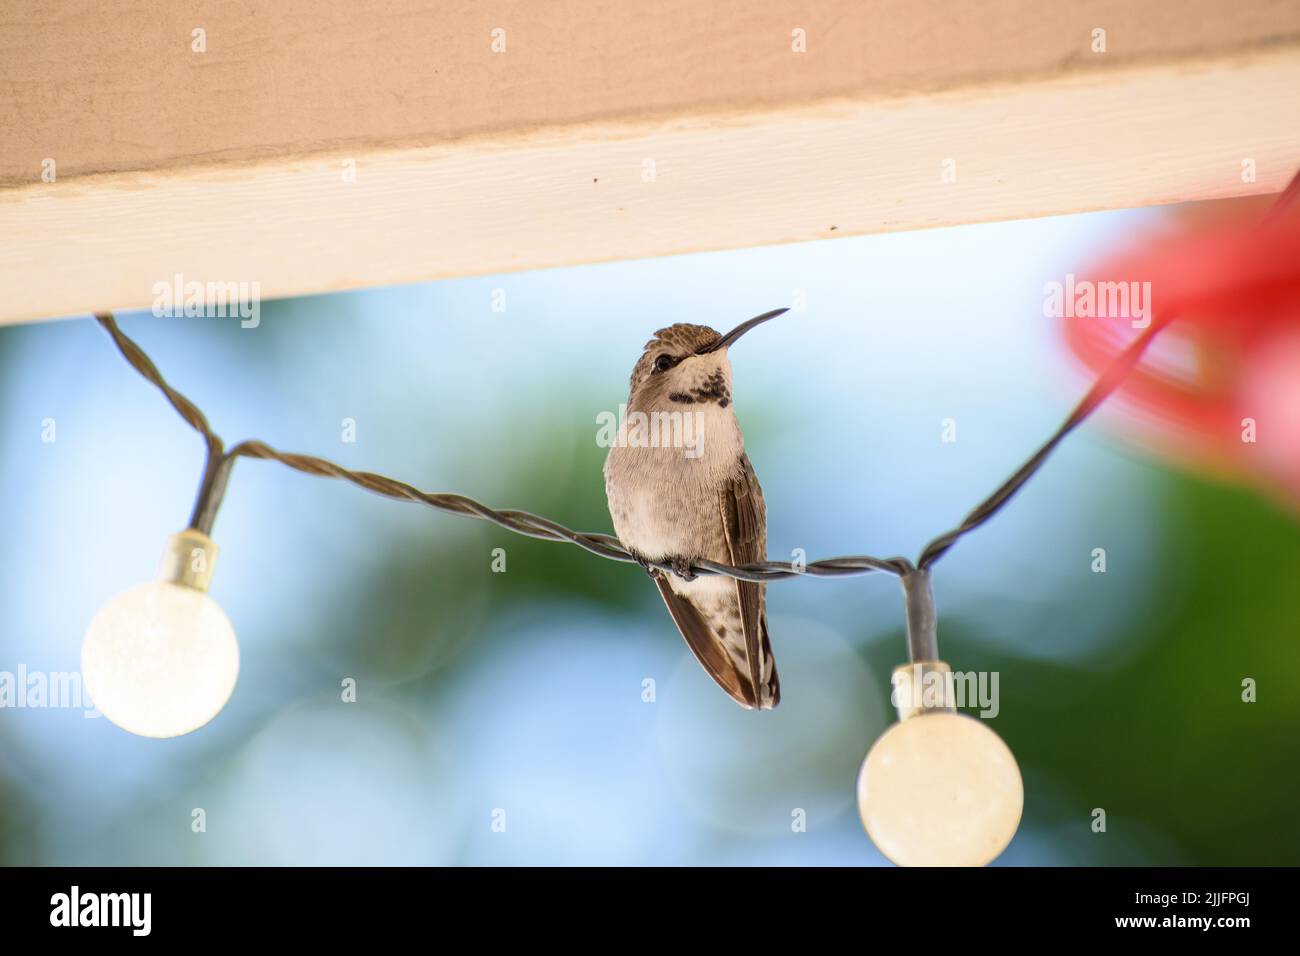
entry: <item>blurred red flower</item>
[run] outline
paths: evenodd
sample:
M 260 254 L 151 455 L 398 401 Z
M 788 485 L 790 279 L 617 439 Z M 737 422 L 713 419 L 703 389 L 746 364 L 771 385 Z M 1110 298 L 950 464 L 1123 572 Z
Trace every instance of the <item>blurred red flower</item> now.
M 1196 225 L 1180 234 L 1148 238 L 1142 247 L 1109 259 L 1070 284 L 1077 298 L 1063 302 L 1067 345 L 1090 369 L 1102 371 L 1148 322 L 1168 323 L 1114 396 L 1128 412 L 1126 425 L 1156 452 L 1227 477 L 1248 479 L 1283 492 L 1294 506 L 1300 506 L 1300 219 L 1293 202 L 1262 219 L 1255 211 Z M 1284 195 L 1289 199 L 1296 191 L 1296 183 Z

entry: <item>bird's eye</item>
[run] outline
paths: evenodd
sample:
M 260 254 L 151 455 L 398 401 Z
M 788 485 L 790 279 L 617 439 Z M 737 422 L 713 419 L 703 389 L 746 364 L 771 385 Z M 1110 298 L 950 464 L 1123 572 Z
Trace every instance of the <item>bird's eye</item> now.
M 665 353 L 658 356 L 655 361 L 653 369 L 657 372 L 663 372 L 677 364 L 671 355 Z

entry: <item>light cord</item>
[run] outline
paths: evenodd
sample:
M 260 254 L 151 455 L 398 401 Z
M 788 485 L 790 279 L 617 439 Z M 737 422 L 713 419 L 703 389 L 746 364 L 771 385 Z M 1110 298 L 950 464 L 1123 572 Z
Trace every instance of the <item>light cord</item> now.
M 241 457 L 273 460 L 304 474 L 344 480 L 376 494 L 395 499 L 422 503 L 445 513 L 483 519 L 507 530 L 538 539 L 567 542 L 610 560 L 640 563 L 617 538 L 609 534 L 577 532 L 547 518 L 516 509 L 497 510 L 464 495 L 422 491 L 402 481 L 369 471 L 355 471 L 316 456 L 284 452 L 257 440 L 244 441 L 226 450 L 199 407 L 169 384 L 142 348 L 121 330 L 111 313 L 94 314 L 124 357 L 138 373 L 161 391 L 180 416 L 206 440 L 208 453 L 204 477 L 189 525 L 209 535 L 234 460 Z M 903 576 L 929 567 L 963 536 L 993 516 L 1040 467 L 1057 444 L 1111 394 L 1135 364 L 1155 334 L 1166 322 L 1155 322 L 1116 359 L 1062 425 L 1035 454 L 957 527 L 929 542 L 916 565 L 906 558 L 857 555 L 818 560 L 798 566 L 790 562 L 764 561 L 738 567 L 696 558 L 689 567 L 697 575 L 719 574 L 747 581 L 767 582 L 803 576 L 840 577 L 885 572 Z M 675 571 L 672 561 L 647 561 L 648 566 L 667 572 Z

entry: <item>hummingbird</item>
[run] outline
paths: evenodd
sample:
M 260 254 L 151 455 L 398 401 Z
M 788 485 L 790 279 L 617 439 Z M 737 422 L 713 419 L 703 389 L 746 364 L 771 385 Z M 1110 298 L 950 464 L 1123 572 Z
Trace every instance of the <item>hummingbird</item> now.
M 789 310 L 784 308 L 753 317 L 724 335 L 707 326 L 681 323 L 656 331 L 633 368 L 624 422 L 603 466 L 608 506 L 617 536 L 653 579 L 678 630 L 703 668 L 726 693 L 747 709 L 773 709 L 780 701 L 779 683 L 769 638 L 765 609 L 765 585 L 718 575 L 694 575 L 689 569 L 698 558 L 737 566 L 766 560 L 766 509 L 761 489 L 749 458 L 732 402 L 732 376 L 728 349 L 749 330 Z M 695 435 L 695 443 L 663 441 L 663 432 L 681 424 L 677 435 Z M 640 423 L 659 423 L 658 433 L 643 428 L 639 436 L 627 427 L 640 413 Z M 674 568 L 672 575 L 649 565 L 667 562 Z

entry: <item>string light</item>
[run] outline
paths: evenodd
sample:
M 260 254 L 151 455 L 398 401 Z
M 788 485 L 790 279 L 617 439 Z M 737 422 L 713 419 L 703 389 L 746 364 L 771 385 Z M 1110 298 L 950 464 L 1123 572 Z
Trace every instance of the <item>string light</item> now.
M 735 566 L 695 559 L 688 571 L 763 583 L 803 576 L 838 577 L 884 572 L 900 577 L 906 602 L 910 664 L 896 668 L 892 680 L 900 720 L 877 740 L 864 761 L 858 782 L 859 808 L 866 831 L 888 858 L 902 865 L 983 865 L 995 859 L 1014 837 L 1023 808 L 1023 785 L 1012 751 L 984 722 L 956 713 L 950 668 L 938 658 L 936 621 L 929 570 L 959 539 L 995 515 L 1042 466 L 1053 450 L 1115 390 L 1139 362 L 1151 341 L 1174 317 L 1161 312 L 1106 369 L 1053 435 L 1014 473 L 956 527 L 928 542 L 915 563 L 903 557 L 846 556 L 800 564 L 767 561 Z M 114 598 L 91 622 L 82 654 L 85 686 L 101 712 L 127 731 L 154 737 L 176 736 L 204 726 L 224 705 L 234 688 L 239 656 L 233 628 L 206 592 L 217 550 L 209 536 L 234 460 L 245 457 L 276 461 L 302 473 L 344 480 L 388 498 L 422 503 L 442 512 L 486 520 L 513 532 L 540 539 L 567 542 L 608 560 L 637 561 L 613 535 L 574 531 L 546 518 L 516 510 L 496 510 L 463 495 L 425 492 L 391 477 L 350 470 L 322 458 L 280 451 L 260 441 L 246 441 L 226 450 L 200 409 L 168 384 L 149 357 L 119 329 L 110 312 L 95 315 L 130 364 L 163 393 L 182 418 L 203 436 L 208 446 L 207 468 L 189 527 L 169 540 L 161 579 Z M 1273 208 L 1273 214 L 1300 193 L 1299 175 Z M 674 573 L 671 562 L 658 560 L 649 566 Z
M 227 703 L 235 688 L 239 663 L 238 643 L 232 625 L 218 604 L 207 594 L 219 549 L 209 535 L 232 466 L 217 441 L 209 445 L 208 462 L 189 527 L 169 538 L 157 580 L 120 593 L 99 611 L 89 624 L 82 649 L 82 672 L 85 689 L 98 710 L 118 727 L 145 737 L 168 738 L 193 732 L 211 721 Z
M 190 733 L 208 723 L 223 708 L 233 692 L 238 671 L 239 655 L 235 633 L 225 613 L 206 592 L 217 550 L 211 540 L 195 530 L 186 530 L 170 537 L 159 579 L 119 594 L 97 613 L 88 628 L 82 651 L 82 672 L 85 689 L 99 711 L 117 726 L 141 736 L 167 738 Z
M 864 760 L 858 780 L 858 804 L 864 827 L 881 852 L 897 864 L 912 866 L 984 866 L 999 855 L 1017 831 L 1023 805 L 1023 785 L 1015 758 L 1000 737 L 980 720 L 957 713 L 951 668 L 938 658 L 936 618 L 928 570 L 916 570 L 901 577 L 906 604 L 910 664 L 898 666 L 892 675 L 893 697 L 900 719 L 877 740 Z

